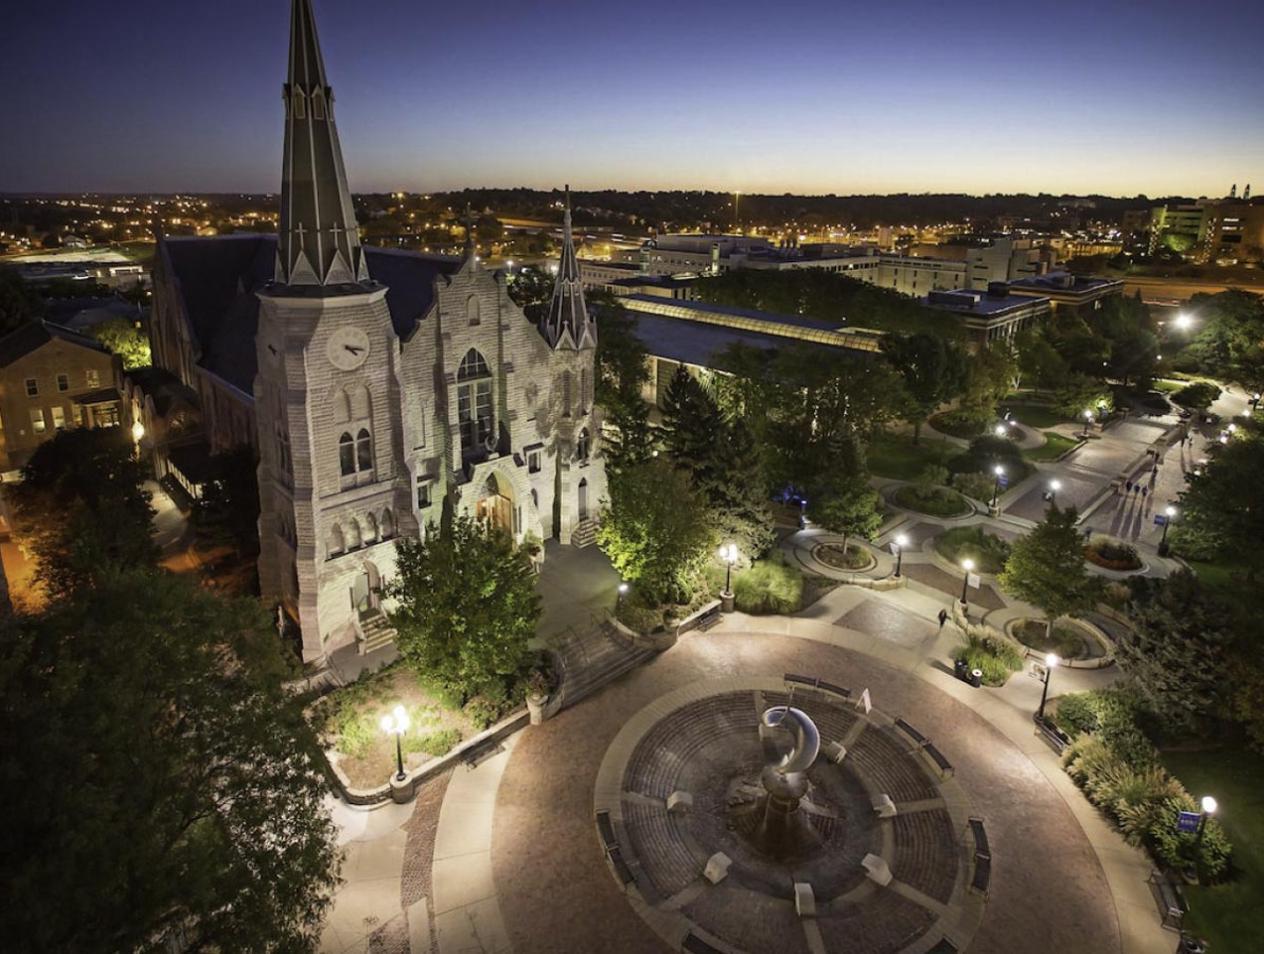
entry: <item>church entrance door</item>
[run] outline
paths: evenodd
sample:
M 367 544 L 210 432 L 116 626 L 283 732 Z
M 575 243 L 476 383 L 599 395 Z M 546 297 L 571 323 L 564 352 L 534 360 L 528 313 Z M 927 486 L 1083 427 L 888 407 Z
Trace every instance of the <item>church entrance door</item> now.
M 588 484 L 586 478 L 580 481 L 578 487 L 578 518 L 580 522 L 585 521 L 588 517 Z
M 492 475 L 488 479 L 485 489 L 485 495 L 477 502 L 476 513 L 478 518 L 507 533 L 514 532 L 512 489 L 507 482 Z
M 380 603 L 380 596 L 378 590 L 380 586 L 380 577 L 374 565 L 370 563 L 365 565 L 363 572 L 356 577 L 352 590 L 352 600 L 354 609 L 362 616 L 370 614 L 378 610 Z

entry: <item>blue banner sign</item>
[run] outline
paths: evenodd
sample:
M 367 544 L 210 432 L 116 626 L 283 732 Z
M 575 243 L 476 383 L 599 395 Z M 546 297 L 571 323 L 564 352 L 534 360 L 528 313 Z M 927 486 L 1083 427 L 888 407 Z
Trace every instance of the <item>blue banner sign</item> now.
M 1178 816 L 1176 827 L 1177 832 L 1192 833 L 1197 831 L 1200 823 L 1201 815 L 1197 812 L 1181 811 Z

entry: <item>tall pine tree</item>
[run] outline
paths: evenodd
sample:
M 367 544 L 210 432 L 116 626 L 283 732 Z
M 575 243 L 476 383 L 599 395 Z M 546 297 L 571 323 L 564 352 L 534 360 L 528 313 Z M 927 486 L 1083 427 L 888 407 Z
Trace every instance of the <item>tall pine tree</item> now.
M 1031 532 L 1015 541 L 1005 568 L 997 581 L 1006 591 L 1040 608 L 1047 614 L 1049 629 L 1058 617 L 1086 609 L 1091 606 L 1099 589 L 1100 579 L 1088 575 L 1085 565 L 1082 540 L 1076 526 L 1078 516 L 1074 507 L 1061 509 L 1051 503 L 1044 519 Z

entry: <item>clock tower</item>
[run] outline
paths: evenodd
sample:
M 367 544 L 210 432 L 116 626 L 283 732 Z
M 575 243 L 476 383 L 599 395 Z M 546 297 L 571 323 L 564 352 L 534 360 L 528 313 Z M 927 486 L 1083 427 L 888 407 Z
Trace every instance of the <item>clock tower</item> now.
M 400 437 L 393 408 L 400 403 L 396 341 L 386 299 L 387 288 L 369 278 L 335 125 L 333 92 L 327 81 L 309 0 L 293 0 L 288 76 L 283 88 L 285 127 L 280 220 L 273 282 L 260 291 L 254 395 L 259 435 L 260 546 L 259 573 L 263 598 L 278 603 L 302 633 L 304 661 L 322 660 L 333 647 L 364 638 L 365 630 L 384 626 L 377 586 L 394 572 L 394 536 L 414 522 L 408 500 L 397 500 Z

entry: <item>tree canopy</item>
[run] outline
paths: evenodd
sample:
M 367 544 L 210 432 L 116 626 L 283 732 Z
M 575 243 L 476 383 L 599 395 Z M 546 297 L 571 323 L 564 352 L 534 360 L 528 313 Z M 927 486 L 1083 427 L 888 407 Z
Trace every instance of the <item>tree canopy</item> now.
M 909 419 L 914 428 L 914 444 L 918 441 L 922 424 L 941 404 L 960 393 L 965 380 L 967 367 L 963 352 L 939 335 L 920 333 L 912 335 L 889 334 L 882 339 L 883 353 L 902 376 L 908 397 Z
M 1042 609 L 1051 621 L 1061 616 L 1083 610 L 1091 606 L 1098 589 L 1098 581 L 1086 572 L 1082 541 L 1076 526 L 1078 515 L 1074 508 L 1060 509 L 1052 503 L 1043 520 L 1026 535 L 1013 542 L 1009 558 L 997 582 L 1008 592 Z
M 0 929 L 12 951 L 164 951 L 168 933 L 183 932 L 182 950 L 293 951 L 313 948 L 337 877 L 338 847 L 325 806 L 327 787 L 316 742 L 303 716 L 301 699 L 282 689 L 280 679 L 291 670 L 266 616 L 255 601 L 223 599 L 188 580 L 162 573 L 131 570 L 111 576 L 57 604 L 43 616 L 11 617 L 0 623 L 0 771 L 6 783 L 6 810 L 14 821 L 0 833 Z
M 1195 294 L 1190 300 L 1189 311 L 1198 317 L 1201 326 L 1192 343 L 1191 349 L 1201 362 L 1205 372 L 1241 385 L 1249 390 L 1256 391 L 1264 387 L 1264 296 L 1234 289 L 1214 295 Z
M 1237 564 L 1245 570 L 1249 579 L 1255 580 L 1264 566 L 1261 542 L 1264 538 L 1264 513 L 1258 481 L 1264 470 L 1264 438 L 1251 430 L 1219 446 L 1204 470 L 1187 474 L 1187 486 L 1180 498 L 1181 515 L 1173 534 L 1173 547 L 1182 553 L 1193 543 L 1199 552 L 1190 554 Z
M 149 337 L 132 321 L 122 318 L 115 318 L 95 326 L 91 330 L 91 335 L 113 353 L 120 357 L 125 370 L 134 370 L 152 365 Z
M 467 697 L 476 693 L 499 695 L 523 672 L 529 663 L 528 641 L 533 637 L 541 609 L 527 552 L 515 547 L 508 535 L 465 514 L 447 517 L 442 527 L 430 524 L 420 539 L 401 538 L 396 542 L 397 574 L 383 589 L 398 604 L 389 616 L 398 633 L 396 642 L 402 657 L 419 672 Z
M 634 333 L 634 321 L 625 309 L 619 307 L 612 296 L 595 293 L 590 297 L 598 307 L 598 340 L 596 356 L 595 399 L 605 412 L 604 420 L 612 432 L 603 443 L 603 456 L 608 473 L 617 475 L 620 469 L 643 462 L 649 458 L 653 447 L 653 435 L 649 419 L 649 408 L 641 392 L 649 378 L 646 350 Z

